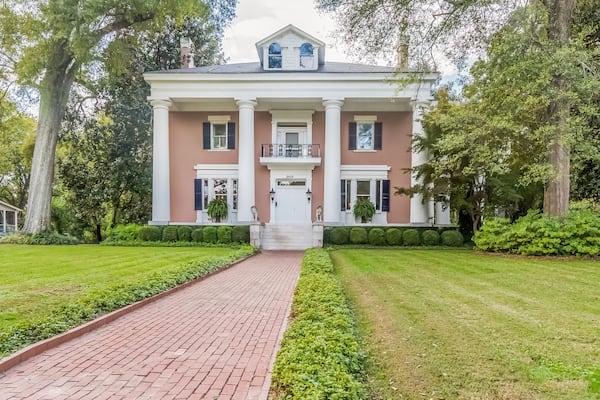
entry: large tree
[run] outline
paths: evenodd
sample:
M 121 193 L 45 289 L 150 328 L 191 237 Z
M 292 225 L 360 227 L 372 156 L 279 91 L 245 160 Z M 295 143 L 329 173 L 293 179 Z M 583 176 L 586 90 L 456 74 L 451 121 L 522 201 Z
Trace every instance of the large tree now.
M 33 157 L 26 219 L 24 227 L 25 232 L 34 233 L 49 229 L 56 146 L 60 127 L 74 82 L 88 80 L 101 72 L 102 67 L 109 68 L 127 56 L 127 46 L 115 47 L 108 44 L 131 36 L 137 30 L 159 30 L 169 16 L 180 21 L 184 15 L 200 16 L 207 12 L 208 4 L 195 0 L 145 0 L 133 1 L 111 0 L 31 0 L 27 1 L 3 0 L 0 4 L 0 48 L 3 62 L 14 61 L 14 71 L 21 84 L 37 87 L 40 96 L 38 124 L 35 148 Z
M 504 25 L 514 10 L 527 5 L 534 5 L 545 13 L 547 21 L 543 26 L 546 38 L 543 51 L 561 58 L 570 54 L 570 38 L 576 0 L 460 0 L 442 0 L 434 2 L 427 0 L 317 0 L 323 9 L 337 12 L 340 25 L 347 42 L 363 46 L 362 50 L 372 52 L 384 48 L 393 49 L 409 38 L 413 56 L 425 61 L 436 49 L 445 51 L 455 57 L 460 57 L 488 41 L 497 30 Z M 570 169 L 569 122 L 571 115 L 570 99 L 568 95 L 572 83 L 562 64 L 557 64 L 551 72 L 551 83 L 555 94 L 545 106 L 544 120 L 552 126 L 546 156 L 552 168 L 552 174 L 545 184 L 544 211 L 550 215 L 562 215 L 568 208 L 570 185 L 569 173 Z

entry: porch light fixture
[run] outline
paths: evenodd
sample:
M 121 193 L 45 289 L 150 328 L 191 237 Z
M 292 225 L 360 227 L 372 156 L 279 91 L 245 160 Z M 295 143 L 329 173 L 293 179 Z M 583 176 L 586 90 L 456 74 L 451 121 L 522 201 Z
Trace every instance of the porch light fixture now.
M 309 203 L 310 203 L 312 195 L 312 193 L 309 187 L 306 192 L 307 199 Z
M 272 188 L 269 193 L 270 193 L 270 198 L 272 203 L 273 202 L 275 198 L 275 194 L 276 192 L 272 189 L 274 188 Z

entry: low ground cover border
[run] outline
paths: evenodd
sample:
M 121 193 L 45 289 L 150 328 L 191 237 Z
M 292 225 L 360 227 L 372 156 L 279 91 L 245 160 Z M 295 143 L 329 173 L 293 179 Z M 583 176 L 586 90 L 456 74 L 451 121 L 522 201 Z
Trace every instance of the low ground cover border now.
M 353 316 L 348 306 L 341 286 L 333 274 L 333 265 L 327 251 L 322 249 L 309 249 L 302 260 L 302 270 L 292 305 L 292 316 L 293 320 L 285 334 L 274 365 L 271 388 L 271 398 L 286 399 L 362 399 L 366 397 L 366 389 L 361 380 L 363 369 L 364 353 L 358 339 Z

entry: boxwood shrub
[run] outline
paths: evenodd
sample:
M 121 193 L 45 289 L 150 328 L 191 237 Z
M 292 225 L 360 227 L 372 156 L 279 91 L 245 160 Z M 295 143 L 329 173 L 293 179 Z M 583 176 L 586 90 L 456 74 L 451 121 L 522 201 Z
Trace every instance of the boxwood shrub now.
M 175 226 L 167 226 L 163 229 L 162 236 L 162 241 L 167 242 L 176 242 L 178 238 L 177 235 L 177 227 Z
M 367 392 L 360 378 L 363 369 L 364 352 L 359 343 L 352 315 L 345 298 L 340 284 L 333 275 L 333 266 L 326 249 L 309 249 L 305 254 L 302 264 L 302 272 L 296 289 L 292 307 L 294 318 L 285 334 L 274 364 L 271 389 L 275 398 L 290 399 L 365 399 Z
M 349 229 L 346 227 L 334 227 L 331 231 L 331 242 L 332 244 L 341 245 L 348 244 L 349 242 Z
M 351 228 L 350 233 L 349 240 L 350 238 L 350 243 L 355 244 L 366 244 L 368 241 L 367 231 L 365 228 L 361 227 L 355 227 Z
M 373 227 L 375 228 L 370 229 L 369 233 L 368 234 L 368 240 L 369 244 L 376 246 L 385 246 L 386 244 L 386 236 L 385 231 L 381 228 Z
M 397 246 L 402 245 L 402 232 L 400 229 L 396 228 L 388 228 L 386 231 L 386 241 L 388 245 L 393 246 Z
M 228 244 L 232 242 L 232 228 L 229 226 L 221 226 L 217 227 L 217 243 L 226 244 Z
M 138 239 L 142 241 L 159 241 L 161 238 L 161 232 L 159 227 L 157 226 L 142 226 L 138 233 Z
M 192 240 L 191 239 L 192 228 L 188 226 L 179 226 L 177 229 L 178 240 L 180 241 L 184 241 L 188 242 Z
M 204 227 L 203 228 L 203 241 L 207 243 L 217 243 L 217 227 L 213 226 L 206 226 Z
M 233 226 L 231 233 L 231 241 L 235 243 L 249 243 L 250 241 L 250 227 L 247 225 L 241 225 L 239 226 Z
M 441 237 L 442 244 L 445 246 L 454 247 L 459 247 L 463 246 L 464 242 L 464 237 L 459 231 L 455 230 L 450 230 L 442 232 Z
M 423 245 L 428 246 L 438 246 L 440 242 L 440 234 L 435 230 L 426 230 L 424 231 L 423 231 L 421 236 Z
M 106 240 L 111 241 L 133 241 L 138 239 L 140 230 L 144 227 L 136 224 L 128 224 L 126 225 L 118 225 L 112 228 L 106 239 Z
M 407 246 L 416 246 L 420 245 L 420 239 L 418 230 L 412 228 L 410 229 L 406 229 L 402 234 L 402 240 L 404 245 Z
M 191 234 L 192 241 L 199 243 L 203 242 L 203 230 L 200 226 L 200 228 L 194 228 Z

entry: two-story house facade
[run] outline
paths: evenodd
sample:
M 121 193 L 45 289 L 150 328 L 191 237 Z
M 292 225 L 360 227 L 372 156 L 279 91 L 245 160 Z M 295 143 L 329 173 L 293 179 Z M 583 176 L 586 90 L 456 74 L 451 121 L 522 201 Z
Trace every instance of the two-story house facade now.
M 449 223 L 448 211 L 419 197 L 394 196 L 394 187 L 409 187 L 416 182 L 407 169 L 423 162 L 425 155 L 410 150 L 412 137 L 423 133 L 420 121 L 421 113 L 430 105 L 431 87 L 437 78 L 437 74 L 420 74 L 420 79 L 402 87 L 397 84 L 397 68 L 332 62 L 325 62 L 325 43 L 290 25 L 256 43 L 259 62 L 180 69 L 145 73 L 145 77 L 151 86 L 150 101 L 154 109 L 153 180 L 153 224 L 172 224 L 203 225 L 213 223 L 206 211 L 208 203 L 215 198 L 226 199 L 228 206 L 227 224 L 249 224 L 257 218 L 268 225 L 310 225 L 321 218 L 325 225 L 360 225 L 351 210 L 356 201 L 369 200 L 377 212 L 370 223 L 374 225 L 425 225 Z

